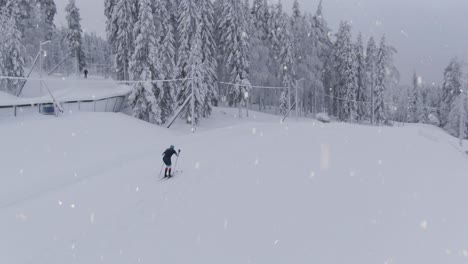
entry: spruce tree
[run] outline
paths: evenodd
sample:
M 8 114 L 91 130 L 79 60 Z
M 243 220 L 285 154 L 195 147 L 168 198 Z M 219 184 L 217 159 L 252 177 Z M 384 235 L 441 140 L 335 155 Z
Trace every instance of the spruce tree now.
M 442 89 L 442 99 L 439 111 L 439 117 L 442 127 L 445 127 L 448 122 L 448 117 L 455 99 L 460 93 L 462 85 L 462 66 L 457 58 L 453 58 L 450 63 L 445 70 L 444 75 L 444 79 Z
M 451 134 L 457 137 L 466 138 L 468 132 L 467 129 L 467 104 L 466 97 L 464 93 L 459 93 L 454 99 L 448 116 L 448 120 L 444 128 Z
M 157 50 L 157 32 L 155 28 L 153 13 L 153 0 L 141 0 L 139 8 L 139 17 L 133 34 L 136 38 L 134 42 L 135 44 L 135 50 L 131 60 L 130 67 L 131 79 L 136 80 L 145 81 L 154 79 L 157 73 L 161 71 L 161 67 L 159 59 L 156 54 Z M 161 92 L 157 83 L 148 82 L 146 83 L 140 83 L 136 84 L 132 93 L 129 99 L 133 108 L 135 116 L 150 123 L 158 124 L 162 124 L 161 115 L 161 110 L 159 104 Z
M 69 4 L 67 6 L 65 10 L 67 14 L 66 13 L 66 18 L 68 27 L 67 38 L 68 42 L 68 46 L 73 58 L 75 59 L 80 73 L 85 66 L 86 63 L 85 60 L 85 55 L 83 51 L 82 42 L 82 38 L 81 19 L 78 7 L 76 7 L 75 0 L 69 0 Z
M 159 60 L 161 61 L 162 67 L 158 79 L 171 80 L 176 77 L 176 67 L 175 62 L 176 58 L 174 26 L 172 20 L 174 15 L 174 11 L 171 5 L 171 0 L 158 0 L 156 4 L 156 12 L 161 25 L 161 31 L 158 48 Z M 165 123 L 175 110 L 176 104 L 176 90 L 177 84 L 174 82 L 164 82 L 163 85 L 161 101 L 160 105 L 162 122 Z
M 246 30 L 247 28 L 242 5 L 239 1 L 233 0 L 226 0 L 223 7 L 221 17 L 219 28 L 220 28 L 220 43 L 227 69 L 228 69 L 228 81 L 235 84 L 228 95 L 228 99 L 229 105 L 238 105 L 242 102 L 245 102 L 251 86 L 249 79 L 249 68 L 250 64 L 249 59 L 249 37 Z
M 44 25 L 42 29 L 44 32 L 45 36 L 45 40 L 51 40 L 52 38 L 53 33 L 55 29 L 54 19 L 56 14 L 57 14 L 57 9 L 54 0 L 37 0 L 37 4 L 41 13 L 42 20 Z
M 356 44 L 356 48 L 355 53 L 356 51 L 357 69 L 357 84 L 356 97 L 358 105 L 358 120 L 362 120 L 368 117 L 368 104 L 366 103 L 368 98 L 368 81 L 366 67 L 366 60 L 364 52 L 364 48 L 362 38 L 362 34 L 360 33 Z
M 119 80 L 129 80 L 129 67 L 132 56 L 134 52 L 134 39 L 133 30 L 138 17 L 138 1 L 134 0 L 116 0 L 116 2 L 112 9 L 112 23 L 110 39 L 112 45 L 114 49 L 117 78 Z
M 386 39 L 383 35 L 380 45 L 379 49 L 377 53 L 376 62 L 376 84 L 374 92 L 375 105 L 374 106 L 375 119 L 378 124 L 383 125 L 388 124 L 388 121 L 386 111 L 385 96 L 385 92 L 387 88 L 388 77 L 387 73 L 387 69 L 389 62 L 389 50 L 386 44 Z
M 335 94 L 337 98 L 338 116 L 342 121 L 349 120 L 351 123 L 357 119 L 357 112 L 356 93 L 358 88 L 357 67 L 355 49 L 351 39 L 351 26 L 346 22 L 342 22 L 338 33 L 335 45 L 335 53 L 334 57 L 335 61 L 335 67 L 338 77 L 338 84 L 336 87 Z
M 409 90 L 408 95 L 408 121 L 410 122 L 417 123 L 419 122 L 417 112 L 418 112 L 418 108 L 419 92 L 420 86 L 418 82 L 418 77 L 416 73 L 416 71 L 413 75 L 413 82 L 412 89 Z
M 21 43 L 21 33 L 18 27 L 17 20 L 9 14 L 14 14 L 20 11 L 14 9 L 20 7 L 16 5 L 12 6 L 8 13 L 5 9 L 0 12 L 0 29 L 2 33 L 0 37 L 0 74 L 4 76 L 17 77 L 24 77 L 24 66 L 25 66 L 23 54 L 23 46 Z M 22 80 L 2 79 L 1 82 L 1 89 L 11 94 L 16 95 L 23 82 Z
M 211 0 L 198 0 L 198 5 L 200 10 L 201 20 L 200 30 L 201 38 L 201 50 L 202 62 L 204 71 L 203 76 L 204 74 L 203 82 L 207 85 L 206 89 L 207 91 L 205 99 L 204 97 L 205 102 L 203 104 L 202 113 L 204 117 L 210 115 L 212 110 L 211 105 L 213 101 L 217 98 L 217 78 L 216 71 L 217 67 L 216 52 L 217 51 L 216 42 L 214 36 L 215 29 L 214 20 L 214 7 Z
M 377 56 L 378 50 L 375 41 L 373 37 L 371 37 L 368 42 L 366 50 L 366 71 L 368 83 L 369 91 L 369 103 L 368 108 L 371 121 L 375 122 L 375 97 L 374 99 L 375 92 L 376 80 L 377 60 Z
M 207 83 L 206 78 L 214 77 L 210 73 L 213 65 L 209 59 L 205 60 L 204 55 L 207 55 L 208 49 L 202 39 L 213 32 L 209 32 L 209 27 L 203 29 L 204 25 L 203 23 L 204 19 L 208 19 L 206 14 L 202 15 L 199 1 L 181 0 L 178 10 L 179 14 L 178 33 L 180 39 L 178 57 L 178 74 L 179 78 L 191 78 L 183 81 L 181 89 L 179 92 L 178 101 L 181 105 L 194 90 L 195 110 L 195 116 L 191 116 L 191 111 L 187 111 L 186 116 L 188 122 L 194 119 L 198 124 L 200 117 L 208 115 L 211 110 L 210 101 L 213 84 L 213 80 Z

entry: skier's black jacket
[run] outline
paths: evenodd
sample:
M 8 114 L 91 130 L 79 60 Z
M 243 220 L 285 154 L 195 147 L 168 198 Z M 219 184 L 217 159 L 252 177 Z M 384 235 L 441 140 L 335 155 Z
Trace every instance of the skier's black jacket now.
M 174 154 L 177 155 L 177 152 L 173 149 L 170 148 L 166 150 L 163 154 L 164 155 L 163 159 L 164 163 L 168 166 L 171 166 L 171 159 Z

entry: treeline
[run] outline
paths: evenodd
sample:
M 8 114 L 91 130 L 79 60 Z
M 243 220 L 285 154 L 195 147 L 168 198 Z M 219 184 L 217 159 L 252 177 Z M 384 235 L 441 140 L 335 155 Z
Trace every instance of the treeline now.
M 211 105 L 221 100 L 232 106 L 250 103 L 258 105 L 260 109 L 274 106 L 283 114 L 294 104 L 306 112 L 326 111 L 344 121 L 356 121 L 375 118 L 375 122 L 382 124 L 388 123 L 386 92 L 397 72 L 392 63 L 393 49 L 388 47 L 383 37 L 379 46 L 370 38 L 366 53 L 360 36 L 357 41 L 352 40 L 350 24 L 343 22 L 337 34 L 332 34 L 323 15 L 321 2 L 314 15 L 302 12 L 299 4 L 295 0 L 291 16 L 284 11 L 281 2 L 272 6 L 265 0 L 243 1 L 233 0 L 180 0 L 106 0 L 107 32 L 115 59 L 118 80 L 165 80 L 195 78 L 195 81 L 187 80 L 179 82 L 152 82 L 136 85 L 130 100 L 138 118 L 158 124 L 165 123 L 173 112 L 189 96 L 194 85 L 196 104 L 196 120 L 211 113 Z M 297 104 L 294 95 L 290 94 L 295 88 L 300 85 L 300 94 Z M 253 86 L 286 87 L 282 89 L 252 89 Z M 190 112 L 184 115 L 190 120 Z M 372 97 L 374 104 L 367 103 Z
M 397 102 L 397 109 L 395 119 L 400 122 L 419 123 L 427 123 L 439 126 L 443 128 L 456 137 L 467 138 L 468 134 L 468 103 L 467 99 L 468 81 L 463 72 L 463 63 L 457 58 L 453 58 L 445 69 L 443 75 L 443 82 L 441 87 L 434 84 L 428 84 L 424 82 L 422 78 L 415 73 L 413 79 L 412 87 L 402 87 L 395 95 L 394 101 Z

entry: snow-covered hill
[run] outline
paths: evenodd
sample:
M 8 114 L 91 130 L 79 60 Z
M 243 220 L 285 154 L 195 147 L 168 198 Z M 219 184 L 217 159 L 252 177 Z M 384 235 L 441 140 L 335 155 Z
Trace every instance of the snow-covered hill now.
M 234 117 L 236 110 L 216 109 L 214 116 L 205 122 L 196 134 L 190 134 L 187 126 L 181 123 L 171 130 L 156 127 L 120 114 L 98 113 L 78 113 L 60 118 L 36 116 L 8 120 L 2 124 L 0 142 L 2 147 L 0 173 L 0 263 L 84 263 L 323 263 L 466 263 L 468 255 L 468 213 L 466 209 L 468 178 L 468 158 L 457 146 L 457 141 L 438 129 L 430 126 L 412 126 L 384 128 L 338 124 L 322 124 L 310 120 L 290 121 L 281 125 L 277 117 L 252 112 L 249 118 L 240 120 Z M 183 150 L 177 166 L 184 172 L 171 181 L 158 181 L 161 164 L 161 153 L 170 143 Z

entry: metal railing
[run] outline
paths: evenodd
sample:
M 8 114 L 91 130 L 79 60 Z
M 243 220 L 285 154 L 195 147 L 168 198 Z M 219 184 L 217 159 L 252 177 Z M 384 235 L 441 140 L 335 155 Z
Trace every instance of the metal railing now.
M 107 98 L 103 98 L 94 100 L 78 100 L 64 101 L 60 103 L 64 111 L 67 112 L 79 111 L 86 112 L 119 112 L 124 109 L 127 96 L 125 95 L 120 95 Z M 6 117 L 17 116 L 29 113 L 41 113 L 44 106 L 52 106 L 54 102 L 43 102 L 35 104 L 18 104 L 14 105 L 0 106 L 0 117 Z

